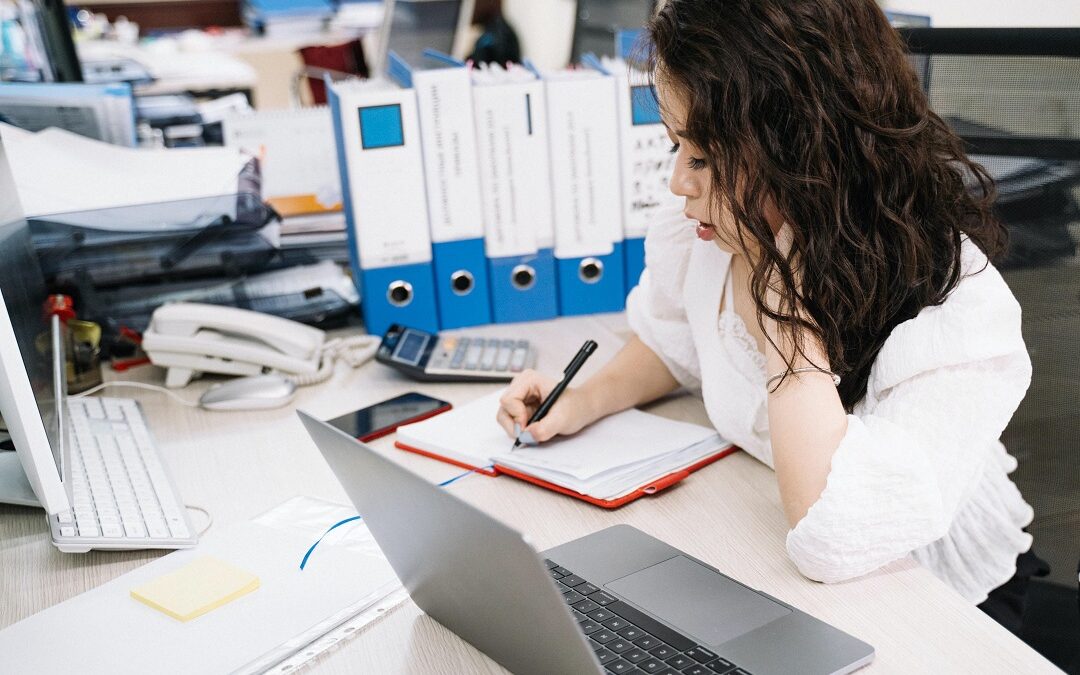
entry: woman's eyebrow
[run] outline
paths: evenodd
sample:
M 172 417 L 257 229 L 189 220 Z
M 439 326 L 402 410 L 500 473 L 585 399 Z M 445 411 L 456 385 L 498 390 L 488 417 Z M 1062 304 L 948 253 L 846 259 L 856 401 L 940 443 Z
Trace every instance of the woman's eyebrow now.
M 675 136 L 683 138 L 688 138 L 686 130 L 672 129 L 670 125 L 665 121 L 661 120 L 662 124 L 667 130 L 672 132 Z

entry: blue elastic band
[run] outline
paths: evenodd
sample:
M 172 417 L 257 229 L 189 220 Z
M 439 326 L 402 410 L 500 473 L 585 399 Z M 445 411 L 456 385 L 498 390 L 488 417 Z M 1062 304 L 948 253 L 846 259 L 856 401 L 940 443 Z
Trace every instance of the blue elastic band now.
M 356 515 L 342 520 L 334 524 L 323 533 L 316 542 L 312 544 L 303 557 L 299 567 L 302 572 L 304 570 L 309 558 L 322 540 L 333 530 L 350 522 L 362 520 L 361 515 Z M 457 475 L 438 484 L 438 487 L 445 487 L 477 471 L 486 470 L 493 468 L 493 464 L 481 469 L 474 469 Z

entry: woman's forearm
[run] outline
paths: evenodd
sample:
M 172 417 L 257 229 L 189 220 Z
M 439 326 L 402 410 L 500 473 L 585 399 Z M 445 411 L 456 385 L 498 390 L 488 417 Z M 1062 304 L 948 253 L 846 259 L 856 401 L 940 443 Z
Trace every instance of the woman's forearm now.
M 830 374 L 818 372 L 790 374 L 778 387 L 775 381 L 768 397 L 768 415 L 774 466 L 785 512 L 792 528 L 802 519 L 824 490 L 831 465 L 831 459 L 847 430 L 847 416 Z M 804 347 L 805 355 L 796 358 L 794 367 L 817 367 L 829 370 L 829 363 L 818 339 L 807 336 Z M 766 350 L 768 375 L 772 376 L 786 371 L 788 367 L 778 348 L 768 344 Z M 770 331 L 779 349 L 794 354 L 789 340 Z
M 581 387 L 582 393 L 586 395 L 597 419 L 656 399 L 678 388 L 679 384 L 659 357 L 635 335 L 605 366 Z

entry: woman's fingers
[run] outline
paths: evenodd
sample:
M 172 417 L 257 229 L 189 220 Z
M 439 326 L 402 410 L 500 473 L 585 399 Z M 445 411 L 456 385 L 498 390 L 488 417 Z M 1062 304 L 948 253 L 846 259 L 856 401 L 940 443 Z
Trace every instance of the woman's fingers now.
M 515 377 L 500 399 L 500 409 L 497 415 L 497 420 L 511 437 L 516 437 L 518 431 L 526 426 L 530 417 L 543 399 L 551 390 L 554 386 L 554 381 L 550 378 L 532 370 L 526 370 Z

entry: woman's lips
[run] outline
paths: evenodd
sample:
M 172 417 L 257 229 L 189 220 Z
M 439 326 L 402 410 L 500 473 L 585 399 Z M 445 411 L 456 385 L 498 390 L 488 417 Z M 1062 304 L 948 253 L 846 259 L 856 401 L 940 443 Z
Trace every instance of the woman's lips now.
M 698 238 L 704 241 L 710 241 L 716 238 L 717 234 L 714 227 L 712 225 L 698 221 L 696 224 L 696 234 Z

